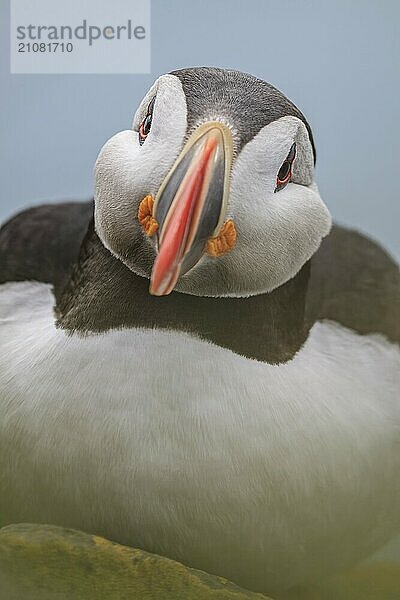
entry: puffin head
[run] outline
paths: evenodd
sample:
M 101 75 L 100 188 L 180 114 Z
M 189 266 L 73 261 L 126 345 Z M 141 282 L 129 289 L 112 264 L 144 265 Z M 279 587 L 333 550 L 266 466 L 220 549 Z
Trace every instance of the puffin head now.
M 232 70 L 205 67 L 179 70 L 159 77 L 144 98 L 136 112 L 131 129 L 116 134 L 102 147 L 95 166 L 95 226 L 102 243 L 134 273 L 150 279 L 150 293 L 157 295 L 169 294 L 172 290 L 202 296 L 247 296 L 269 292 L 294 276 L 316 251 L 331 226 L 331 216 L 320 196 L 314 180 L 315 152 L 311 130 L 302 113 L 280 92 L 269 84 L 250 75 Z

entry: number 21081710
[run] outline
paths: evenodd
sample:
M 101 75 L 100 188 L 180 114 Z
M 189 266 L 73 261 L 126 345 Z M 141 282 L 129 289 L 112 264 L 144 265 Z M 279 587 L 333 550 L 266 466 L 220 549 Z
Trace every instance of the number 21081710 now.
M 20 42 L 22 43 L 18 43 L 18 52 L 54 52 L 73 52 L 73 44 L 70 42 L 66 43 L 62 42 L 58 42 L 38 43 L 36 42 L 32 43 L 28 42 L 26 43 Z

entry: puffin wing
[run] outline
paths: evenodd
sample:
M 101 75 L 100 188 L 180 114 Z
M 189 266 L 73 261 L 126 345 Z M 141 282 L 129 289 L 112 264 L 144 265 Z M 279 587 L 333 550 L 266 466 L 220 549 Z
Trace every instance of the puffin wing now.
M 81 244 L 87 230 L 93 214 L 93 201 L 87 202 L 69 202 L 58 204 L 49 204 L 31 208 L 19 213 L 6 222 L 0 229 L 0 284 L 5 282 L 34 280 L 52 284 L 55 288 L 63 286 L 70 275 L 73 265 L 77 261 Z
M 312 259 L 306 306 L 306 320 L 310 326 L 316 321 L 326 319 L 335 321 L 364 335 L 373 334 L 382 334 L 392 342 L 400 344 L 400 273 L 398 264 L 376 243 L 367 237 L 355 231 L 338 226 L 334 226 L 330 234 L 323 241 L 319 250 Z

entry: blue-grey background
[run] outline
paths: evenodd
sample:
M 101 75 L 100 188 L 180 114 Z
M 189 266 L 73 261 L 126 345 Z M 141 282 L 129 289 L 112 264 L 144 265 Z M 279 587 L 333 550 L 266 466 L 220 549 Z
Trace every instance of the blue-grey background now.
M 213 65 L 235 68 L 252 73 L 268 81 L 286 93 L 307 116 L 313 129 L 317 148 L 317 178 L 322 195 L 337 220 L 366 232 L 383 243 L 394 254 L 400 257 L 400 201 L 398 192 L 400 148 L 399 111 L 400 101 L 399 38 L 400 3 L 396 0 L 188 0 L 152 0 L 152 73 L 148 75 L 9 75 L 9 0 L 0 0 L 1 39 L 0 66 L 0 186 L 0 221 L 23 207 L 47 201 L 89 198 L 92 190 L 92 169 L 97 153 L 104 142 L 117 131 L 128 128 L 136 106 L 155 77 L 178 67 L 197 65 Z

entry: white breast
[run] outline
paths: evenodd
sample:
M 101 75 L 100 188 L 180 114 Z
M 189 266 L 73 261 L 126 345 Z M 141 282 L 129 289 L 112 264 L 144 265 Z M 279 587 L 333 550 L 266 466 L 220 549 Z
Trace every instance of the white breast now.
M 244 358 L 232 352 L 183 333 L 140 329 L 114 330 L 101 335 L 77 336 L 55 328 L 51 287 L 36 283 L 13 283 L 0 286 L 0 474 L 9 492 L 0 502 L 4 523 L 29 520 L 59 523 L 101 533 L 118 540 L 164 554 L 259 589 L 281 589 L 308 577 L 344 566 L 372 551 L 395 533 L 400 521 L 399 459 L 399 426 L 400 350 L 379 335 L 361 336 L 332 322 L 317 323 L 301 351 L 287 364 L 271 365 Z

